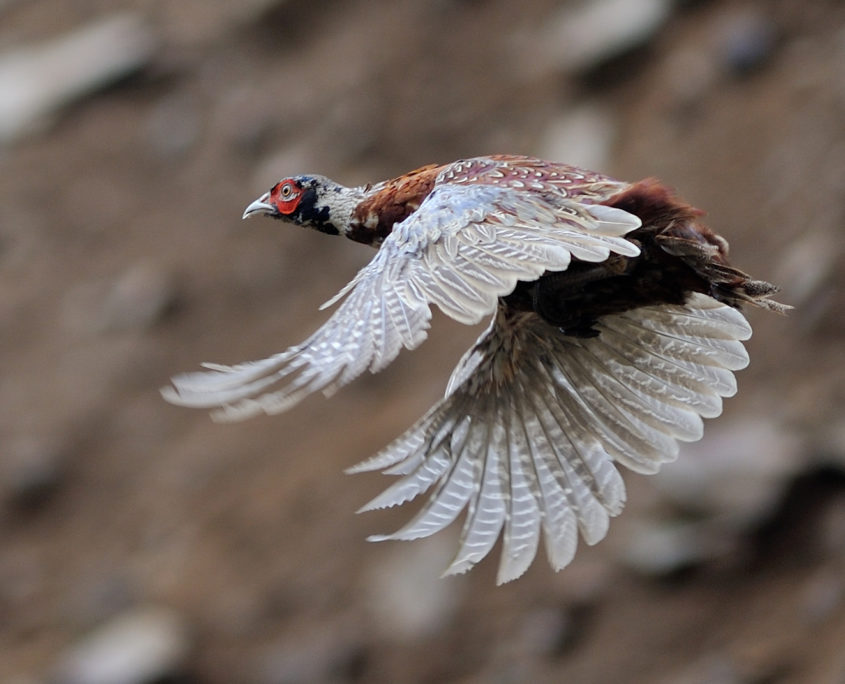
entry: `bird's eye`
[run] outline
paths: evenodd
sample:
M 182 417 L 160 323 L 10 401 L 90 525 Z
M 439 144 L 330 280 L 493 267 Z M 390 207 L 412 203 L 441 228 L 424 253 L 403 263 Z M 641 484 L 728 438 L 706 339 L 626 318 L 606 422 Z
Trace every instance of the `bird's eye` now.
M 289 183 L 285 183 L 280 190 L 280 197 L 284 200 L 288 200 L 292 197 L 293 193 L 293 186 Z

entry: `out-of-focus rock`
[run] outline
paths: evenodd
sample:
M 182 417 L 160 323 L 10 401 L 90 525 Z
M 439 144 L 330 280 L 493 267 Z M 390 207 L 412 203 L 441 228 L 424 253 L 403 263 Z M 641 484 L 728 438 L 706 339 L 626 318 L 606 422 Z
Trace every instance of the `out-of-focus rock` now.
M 669 520 L 656 520 L 642 519 L 627 526 L 624 544 L 618 547 L 618 558 L 621 563 L 644 575 L 665 576 L 690 568 L 730 553 L 733 548 L 733 539 L 727 536 L 716 526 L 711 526 L 705 521 L 694 522 Z
M 128 573 L 107 568 L 100 568 L 85 575 L 75 582 L 74 591 L 62 604 L 62 611 L 68 623 L 89 628 L 102 624 L 114 616 L 128 611 L 136 604 L 141 592 L 139 584 Z
M 453 539 L 447 534 L 441 534 L 410 544 L 397 545 L 386 553 L 380 563 L 370 572 L 365 589 L 368 601 L 368 608 L 374 619 L 374 623 L 386 638 L 402 641 L 410 641 L 431 635 L 446 625 L 460 604 L 460 588 L 463 584 L 462 578 L 440 578 L 441 574 L 453 558 Z
M 44 123 L 46 118 L 70 102 L 79 99 L 139 70 L 152 60 L 157 40 L 153 30 L 140 15 L 125 13 L 102 19 L 48 42 L 35 46 L 22 47 L 0 56 L 0 142 L 13 140 Z
M 778 30 L 770 16 L 761 9 L 749 9 L 745 8 L 729 15 L 718 29 L 719 56 L 723 69 L 732 75 L 743 76 L 762 67 L 774 53 L 778 38 Z
M 790 679 L 791 669 L 789 659 L 791 655 L 780 638 L 763 637 L 748 639 L 723 650 L 716 650 L 694 660 L 668 676 L 659 679 L 659 684 L 747 684 L 751 682 L 766 682 L 785 681 Z
M 612 60 L 646 44 L 663 25 L 671 14 L 673 3 L 669 0 L 596 0 L 591 2 L 567 3 L 551 21 L 547 37 L 547 60 L 566 73 L 581 74 L 589 72 Z
M 637 519 L 630 517 L 624 543 L 620 547 L 619 556 L 621 562 L 645 574 L 664 575 L 735 553 L 738 533 L 744 532 L 768 517 L 777 507 L 790 480 L 800 468 L 800 445 L 798 439 L 764 420 L 711 425 L 703 441 L 682 446 L 681 456 L 674 462 L 667 464 L 650 480 L 660 495 L 675 508 L 698 517 L 694 520 L 678 519 L 664 512 L 656 518 L 647 515 Z
M 523 616 L 513 645 L 514 653 L 517 657 L 533 656 L 546 658 L 555 656 L 565 650 L 568 644 L 574 642 L 579 626 L 577 616 L 578 610 L 548 607 L 535 609 L 528 612 Z
M 831 307 L 836 305 L 836 299 L 831 297 L 832 283 L 837 271 L 837 265 L 843 254 L 843 249 L 836 247 L 841 237 L 823 228 L 815 227 L 814 231 L 808 231 L 802 234 L 802 239 L 794 241 L 783 254 L 775 276 L 777 282 L 789 284 L 789 301 L 796 309 L 793 315 L 805 329 L 811 330 L 831 315 Z
M 257 684 L 307 684 L 313 682 L 347 682 L 355 680 L 366 656 L 359 629 L 353 632 L 347 625 L 325 624 L 317 631 L 303 633 L 279 646 L 270 648 L 258 657 L 254 670 L 253 680 Z
M 819 526 L 819 539 L 820 551 L 824 554 L 840 561 L 845 561 L 845 494 L 841 494 L 828 503 L 822 515 Z
M 613 586 L 613 572 L 610 564 L 597 557 L 583 555 L 577 556 L 574 562 L 566 568 L 566 582 L 561 585 L 561 595 L 566 604 L 580 608 L 589 607 L 599 603 Z
M 295 4 L 290 0 L 247 0 L 239 3 L 226 3 L 227 9 L 238 21 L 246 23 L 252 21 L 259 22 L 267 20 L 268 15 L 272 15 L 277 12 L 284 12 L 287 6 Z
M 0 0 L 0 11 L 3 11 L 20 2 L 22 0 Z
M 803 617 L 809 625 L 817 625 L 824 622 L 836 614 L 840 609 L 845 598 L 845 582 L 841 572 L 828 568 L 823 568 L 812 575 L 806 582 L 800 593 L 800 606 L 803 612 Z
M 819 430 L 817 436 L 819 447 L 825 455 L 825 460 L 832 465 L 845 471 L 845 416 L 841 415 L 831 420 Z
M 616 120 L 608 109 L 596 104 L 583 104 L 568 111 L 559 118 L 551 122 L 540 143 L 542 154 L 545 158 L 564 160 L 568 163 L 590 169 L 599 170 L 607 168 L 612 146 L 615 140 L 617 132 Z
M 4 445 L 4 453 L 0 465 L 0 489 L 4 505 L 17 510 L 30 510 L 42 507 L 59 488 L 67 473 L 67 463 L 64 450 L 55 440 L 37 437 L 30 437 L 11 441 Z
M 147 133 L 153 150 L 163 158 L 177 158 L 185 154 L 198 141 L 202 122 L 198 105 L 188 94 L 178 93 L 162 99 L 154 108 L 147 125 Z
M 747 682 L 734 659 L 726 652 L 712 652 L 674 672 L 667 677 L 661 678 L 658 684 L 741 684 Z
M 800 444 L 795 436 L 780 429 L 773 423 L 760 419 L 732 423 L 723 422 L 709 425 L 704 439 L 699 442 L 682 445 L 680 458 L 665 465 L 652 481 L 662 495 L 681 508 L 711 517 L 718 517 L 722 522 L 738 529 L 745 529 L 768 515 L 779 501 L 785 484 L 800 467 Z
M 178 292 L 171 274 L 156 265 L 145 263 L 140 263 L 128 269 L 112 286 L 103 303 L 97 328 L 102 331 L 143 330 L 155 324 L 174 307 L 178 299 Z
M 717 84 L 720 78 L 719 68 L 710 54 L 697 43 L 671 54 L 671 59 L 666 60 L 664 70 L 665 93 L 671 98 L 671 103 L 678 114 L 685 114 L 703 102 Z
M 190 647 L 188 628 L 183 619 L 171 610 L 157 607 L 142 607 L 114 618 L 70 648 L 60 659 L 50 681 L 55 684 L 152 684 L 156 682 L 171 681 L 184 674 Z

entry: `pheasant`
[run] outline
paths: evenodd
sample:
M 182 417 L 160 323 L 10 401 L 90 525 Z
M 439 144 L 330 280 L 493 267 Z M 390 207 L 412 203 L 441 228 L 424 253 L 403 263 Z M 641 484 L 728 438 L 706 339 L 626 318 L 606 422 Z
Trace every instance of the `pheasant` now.
M 752 278 L 727 263 L 728 242 L 700 222 L 701 214 L 655 180 L 627 183 L 568 165 L 523 156 L 493 155 L 428 166 L 374 185 L 348 188 L 316 174 L 285 178 L 246 208 L 243 218 L 261 214 L 375 247 L 376 255 L 324 308 L 342 302 L 324 325 L 302 343 L 265 359 L 231 366 L 205 363 L 205 370 L 175 376 L 163 393 L 168 402 L 191 407 L 216 408 L 212 416 L 223 421 L 283 412 L 317 389 L 328 395 L 366 371 L 379 372 L 405 348 L 414 349 L 426 339 L 433 304 L 460 323 L 473 324 L 491 316 L 490 325 L 459 362 L 440 401 L 396 441 L 347 472 L 378 470 L 400 477 L 361 510 L 391 507 L 425 494 L 424 505 L 402 529 L 370 540 L 408 540 L 433 535 L 466 511 L 457 554 L 445 574 L 465 572 L 484 558 L 502 536 L 498 584 L 520 577 L 534 560 L 542 536 L 548 560 L 556 571 L 567 566 L 575 554 L 579 534 L 588 545 L 605 537 L 610 517 L 621 513 L 627 493 L 616 463 L 638 473 L 653 473 L 677 455 L 679 442 L 702 437 L 702 419 L 720 415 L 723 400 L 737 391 L 733 372 L 749 364 L 743 343 L 752 332 L 739 307 L 748 303 L 781 313 L 789 307 L 770 300 L 777 287 Z

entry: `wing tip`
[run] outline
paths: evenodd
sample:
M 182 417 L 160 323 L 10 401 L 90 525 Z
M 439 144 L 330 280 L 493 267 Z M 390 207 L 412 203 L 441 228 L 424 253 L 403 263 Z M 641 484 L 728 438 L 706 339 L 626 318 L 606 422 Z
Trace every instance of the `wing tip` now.
M 366 541 L 369 542 L 376 543 L 385 541 L 389 541 L 393 539 L 392 535 L 388 534 L 373 534 L 366 537 Z

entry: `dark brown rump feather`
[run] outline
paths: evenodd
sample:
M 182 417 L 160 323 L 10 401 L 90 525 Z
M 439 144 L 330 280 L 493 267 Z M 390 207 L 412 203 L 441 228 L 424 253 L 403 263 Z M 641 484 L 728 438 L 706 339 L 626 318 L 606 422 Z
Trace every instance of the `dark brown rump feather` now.
M 746 273 L 730 265 L 727 258 L 729 250 L 727 241 L 698 220 L 704 213 L 674 197 L 668 189 L 655 180 L 649 179 L 635 184 L 623 192 L 611 198 L 606 204 L 624 209 L 639 216 L 644 226 L 630 234 L 631 239 L 641 239 L 643 232 L 652 232 L 657 245 L 667 254 L 676 257 L 706 283 L 705 289 L 691 288 L 695 291 L 707 294 L 724 303 L 737 307 L 746 302 L 781 313 L 791 307 L 767 299 L 780 289 L 767 282 L 753 279 Z
M 613 255 L 601 264 L 574 260 L 566 271 L 548 272 L 532 283 L 521 283 L 505 301 L 517 310 L 533 310 L 550 323 L 575 336 L 590 336 L 598 334 L 593 325 L 603 316 L 645 306 L 660 304 L 683 304 L 691 292 L 705 293 L 733 307 L 748 302 L 782 312 L 786 307 L 766 299 L 778 289 L 766 282 L 753 280 L 746 274 L 730 265 L 727 260 L 728 244 L 723 238 L 699 222 L 702 212 L 674 197 L 666 187 L 653 180 L 645 180 L 608 199 L 607 205 L 623 209 L 638 216 L 643 226 L 625 236 L 640 247 L 642 253 L 636 257 Z

